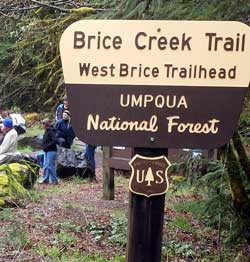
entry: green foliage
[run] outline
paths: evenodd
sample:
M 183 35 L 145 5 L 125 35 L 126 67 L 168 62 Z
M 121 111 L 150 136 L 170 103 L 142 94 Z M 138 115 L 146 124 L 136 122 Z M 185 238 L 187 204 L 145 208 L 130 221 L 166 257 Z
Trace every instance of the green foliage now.
M 1 42 L 0 45 L 0 64 L 1 66 L 5 66 L 7 65 L 9 61 L 8 62 L 9 58 L 9 53 L 11 49 L 12 45 L 10 42 Z M 0 76 L 1 78 L 1 74 Z
M 87 226 L 86 228 L 92 235 L 94 240 L 99 242 L 102 238 L 107 237 L 111 243 L 121 247 L 125 247 L 126 246 L 127 238 L 127 218 L 124 216 L 120 216 L 118 217 L 114 217 L 113 216 L 112 221 L 113 222 L 108 225 L 106 225 L 94 222 L 90 222 Z
M 179 165 L 180 169 L 184 170 L 185 176 L 185 180 L 176 185 L 176 190 L 182 185 L 188 186 L 195 192 L 202 194 L 202 198 L 197 201 L 189 203 L 189 202 L 176 205 L 175 207 L 177 210 L 181 210 L 185 209 L 195 213 L 200 219 L 204 219 L 207 225 L 216 229 L 219 227 L 222 233 L 224 242 L 227 245 L 233 245 L 242 240 L 242 224 L 240 219 L 232 205 L 232 199 L 228 185 L 225 167 L 223 163 L 216 161 L 211 161 L 201 158 L 188 158 L 186 162 Z M 243 176 L 243 173 L 236 175 Z
M 5 164 L 0 166 L 0 175 L 1 173 L 0 180 L 0 201 L 1 199 L 0 205 L 4 205 L 9 200 L 8 198 L 12 197 L 12 201 L 16 201 L 16 198 L 23 197 L 27 195 L 27 192 L 21 183 L 24 181 L 20 175 L 20 178 L 18 173 L 13 173 L 9 165 Z
M 42 8 L 36 12 L 31 11 L 23 16 L 14 17 L 14 23 L 9 24 L 10 28 L 5 32 L 12 41 L 11 51 L 8 58 L 11 62 L 6 71 L 8 76 L 2 87 L 2 97 L 5 102 L 11 92 L 11 100 L 5 105 L 11 107 L 15 101 L 14 105 L 18 105 L 24 110 L 29 111 L 41 109 L 44 111 L 44 106 L 49 107 L 54 106 L 59 97 L 63 96 L 64 91 L 62 87 L 63 79 L 59 51 L 59 43 L 62 32 L 72 23 L 85 17 L 93 13 L 95 9 L 87 7 L 83 7 L 78 9 L 73 9 L 68 13 L 49 12 L 49 8 Z M 29 103 L 23 103 L 23 101 L 29 101 Z M 15 100 L 12 99 L 14 95 Z
M 12 209 L 8 208 L 0 208 L 0 221 L 12 221 L 16 219 L 15 213 L 14 213 Z
M 88 182 L 86 180 L 81 178 L 81 177 L 78 176 L 74 176 L 70 178 L 70 181 L 75 184 L 85 184 Z
M 174 219 L 174 220 L 169 223 L 169 227 L 172 229 L 176 229 L 174 228 L 180 229 L 184 231 L 192 231 L 192 226 L 185 217 L 178 216 L 178 217 Z
M 124 247 L 126 246 L 127 242 L 127 218 L 124 216 L 118 216 L 120 217 L 115 217 L 113 218 L 111 227 L 112 227 L 111 231 L 111 235 L 109 238 L 110 242 L 119 246 Z
M 28 145 L 26 146 L 21 146 L 19 144 L 17 150 L 22 153 L 29 153 L 33 152 L 33 148 L 32 147 Z
M 245 97 L 244 106 L 242 113 L 241 112 L 238 128 L 239 132 L 247 141 L 249 145 L 250 128 L 249 129 L 250 123 L 250 95 L 249 88 Z
M 41 199 L 42 195 L 41 193 L 36 190 L 32 189 L 28 191 L 29 200 L 32 202 L 37 202 Z
M 57 226 L 59 230 L 63 232 L 64 231 L 76 233 L 80 233 L 83 229 L 84 228 L 80 225 L 78 226 L 73 224 L 72 221 L 68 220 L 64 220 L 66 221 L 59 222 L 55 225 Z
M 0 207 L 9 204 L 13 205 L 14 204 L 19 203 L 25 198 L 29 196 L 27 189 L 31 189 L 36 179 L 36 171 L 37 173 L 36 165 L 27 161 L 23 161 L 23 164 L 17 163 L 4 164 L 0 165 Z
M 42 257 L 51 258 L 53 262 L 70 262 L 68 261 L 77 262 L 125 262 L 125 257 L 121 256 L 115 256 L 115 257 L 111 259 L 107 259 L 103 257 L 100 253 L 97 253 L 89 255 L 82 255 L 81 251 L 78 249 L 74 249 L 70 255 L 62 250 L 57 246 L 48 247 L 48 246 L 41 244 L 39 244 L 34 250 L 38 252 L 38 254 Z
M 56 246 L 48 247 L 46 245 L 40 244 L 34 249 L 37 250 L 39 255 L 43 257 L 46 257 L 47 256 L 53 259 L 53 261 L 60 261 L 59 258 L 60 260 L 60 255 L 61 253 L 59 247 Z
M 52 247 L 48 249 L 47 250 L 47 255 L 53 259 L 54 260 L 60 256 L 60 249 L 57 247 Z
M 229 1 L 223 0 L 205 0 L 201 1 L 197 0 L 171 0 L 165 1 L 161 0 L 141 1 L 124 0 L 121 2 L 119 2 L 119 8 L 117 8 L 117 12 L 110 12 L 110 18 L 129 19 L 149 19 L 188 20 L 240 20 L 242 21 L 247 20 L 247 16 L 249 12 L 250 8 L 250 3 L 243 0 L 238 1 L 236 0 Z M 109 4 L 116 1 L 108 1 Z
M 206 201 L 204 200 L 193 200 L 195 201 L 190 201 L 180 202 L 175 204 L 174 207 L 177 212 L 190 212 L 196 216 L 198 218 L 202 218 L 204 215 L 205 210 L 206 212 Z
M 194 246 L 193 248 L 192 244 L 184 242 L 178 242 L 174 240 L 165 243 L 165 244 L 169 253 L 173 256 L 181 257 L 187 259 L 194 259 L 195 255 Z
M 100 239 L 104 236 L 106 229 L 107 231 L 107 227 L 106 226 L 99 223 L 94 222 L 90 222 L 87 226 L 86 228 L 92 235 L 94 240 L 97 241 L 102 240 Z M 109 227 L 108 230 L 110 230 Z
M 6 240 L 7 244 L 12 246 L 13 248 L 17 250 L 21 250 L 25 248 L 25 247 L 32 246 L 32 243 L 28 235 L 27 228 L 21 223 L 17 221 L 16 223 L 9 226 L 7 233 Z
M 76 237 L 72 234 L 67 233 L 62 231 L 62 232 L 59 233 L 56 237 L 57 241 L 61 242 L 65 245 L 70 245 L 74 244 L 75 241 L 76 243 Z
M 106 259 L 101 256 L 101 254 L 93 254 L 95 255 L 86 256 L 82 258 L 81 262 L 112 262 L 110 261 L 115 262 L 125 262 L 125 258 L 122 256 L 115 256 L 114 258 L 110 259 Z

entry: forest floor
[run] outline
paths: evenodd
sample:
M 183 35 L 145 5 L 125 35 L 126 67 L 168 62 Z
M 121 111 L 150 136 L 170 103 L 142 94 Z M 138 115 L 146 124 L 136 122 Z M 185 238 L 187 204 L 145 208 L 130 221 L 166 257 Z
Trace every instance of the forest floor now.
M 6 208 L 0 211 L 0 262 L 17 262 L 22 261 L 47 262 L 51 261 L 80 262 L 104 262 L 108 261 L 125 262 L 128 203 L 128 178 L 121 175 L 115 176 L 115 200 L 108 201 L 102 199 L 102 153 L 99 149 L 96 155 L 97 169 L 97 183 L 90 183 L 86 178 L 85 180 L 75 177 L 68 180 L 60 180 L 59 185 L 42 185 L 37 183 L 30 193 L 30 198 L 22 205 L 11 208 Z M 219 244 L 217 229 L 206 226 L 207 221 L 198 219 L 200 198 L 195 194 L 183 190 L 180 194 L 172 192 L 167 194 L 164 215 L 164 230 L 162 252 L 162 262 L 216 261 L 223 251 Z M 234 261 L 226 258 L 220 261 Z

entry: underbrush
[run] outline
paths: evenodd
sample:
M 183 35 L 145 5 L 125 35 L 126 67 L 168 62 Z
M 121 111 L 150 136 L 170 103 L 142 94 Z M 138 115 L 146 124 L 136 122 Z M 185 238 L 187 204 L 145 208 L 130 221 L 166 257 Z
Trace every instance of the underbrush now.
M 246 261 L 250 253 L 250 249 L 245 240 L 242 233 L 243 227 L 242 223 L 233 206 L 229 187 L 226 174 L 225 165 L 217 161 L 212 161 L 201 158 L 190 158 L 172 169 L 173 174 L 182 171 L 185 175 L 180 179 L 173 180 L 170 192 L 167 195 L 167 205 L 170 209 L 170 213 L 174 212 L 176 216 L 169 218 L 166 224 L 168 229 L 166 247 L 166 252 L 170 260 L 175 258 L 185 258 L 185 261 L 216 261 L 225 262 Z M 244 182 L 244 174 L 237 174 L 242 176 Z M 243 260 L 238 261 L 239 257 Z M 183 240 L 179 243 L 180 238 Z
M 125 262 L 125 258 L 127 239 L 127 208 L 114 208 L 106 209 L 100 205 L 98 198 L 89 202 L 89 194 L 96 194 L 96 189 L 101 190 L 101 185 L 97 184 L 92 185 L 77 178 L 67 181 L 63 181 L 57 186 L 38 187 L 30 192 L 31 201 L 27 204 L 28 208 L 1 209 L 0 214 L 1 227 L 0 232 L 1 254 L 12 252 L 21 257 L 27 252 L 32 258 L 43 257 L 46 261 L 99 262 Z M 226 184 L 222 182 L 219 166 L 200 180 L 191 175 L 193 180 L 191 184 L 188 176 L 184 179 L 177 179 L 178 182 L 172 180 L 170 189 L 166 196 L 166 203 L 164 217 L 164 229 L 162 247 L 162 262 L 186 261 L 209 262 L 239 262 L 238 258 L 247 256 L 249 249 L 241 238 L 232 238 L 237 235 L 235 229 L 241 226 L 236 224 L 237 219 L 231 211 L 227 196 Z M 116 181 L 116 188 L 126 187 L 128 179 L 120 176 Z M 88 200 L 83 202 L 77 198 L 80 194 Z M 199 186 L 195 185 L 196 178 L 199 182 Z

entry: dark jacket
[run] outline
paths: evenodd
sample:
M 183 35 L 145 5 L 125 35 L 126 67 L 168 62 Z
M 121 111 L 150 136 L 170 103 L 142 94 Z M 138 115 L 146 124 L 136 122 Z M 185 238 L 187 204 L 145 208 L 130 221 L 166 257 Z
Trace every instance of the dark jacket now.
M 73 129 L 68 120 L 60 119 L 62 120 L 57 121 L 55 125 L 56 133 L 57 140 L 59 138 L 64 138 L 65 140 L 65 147 L 69 149 L 72 144 L 75 137 L 75 134 Z
M 58 106 L 56 110 L 55 117 L 55 121 L 61 120 L 62 119 L 63 111 L 65 110 L 64 105 L 63 103 L 59 105 Z
M 42 147 L 42 148 L 44 152 L 53 151 L 57 151 L 56 138 L 56 133 L 54 128 L 53 127 L 49 127 L 45 132 L 43 136 Z

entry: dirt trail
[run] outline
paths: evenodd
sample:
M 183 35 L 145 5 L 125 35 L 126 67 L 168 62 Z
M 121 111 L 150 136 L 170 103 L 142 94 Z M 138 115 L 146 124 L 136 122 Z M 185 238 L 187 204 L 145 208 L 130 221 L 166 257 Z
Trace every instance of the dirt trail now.
M 59 185 L 47 185 L 35 184 L 36 195 L 41 195 L 37 201 L 28 203 L 24 208 L 20 207 L 11 210 L 11 216 L 0 220 L 0 262 L 17 261 L 54 261 L 49 258 L 45 258 L 41 249 L 47 248 L 55 246 L 68 253 L 72 253 L 74 249 L 80 250 L 82 254 L 101 253 L 104 257 L 111 258 L 116 254 L 122 253 L 125 251 L 113 247 L 109 249 L 109 245 L 105 240 L 105 234 L 111 233 L 104 230 L 109 229 L 112 222 L 112 214 L 119 212 L 122 214 L 127 210 L 128 202 L 128 195 L 126 185 L 122 184 L 116 187 L 115 200 L 109 201 L 102 200 L 102 154 L 98 151 L 96 155 L 96 167 L 97 183 L 91 183 L 87 181 L 73 180 L 60 180 Z M 89 224 L 100 224 L 103 229 L 103 239 L 95 241 L 94 237 L 88 229 Z M 67 246 L 60 238 L 60 234 L 70 235 L 74 235 L 74 241 Z M 24 238 L 25 244 L 20 243 L 20 238 Z

